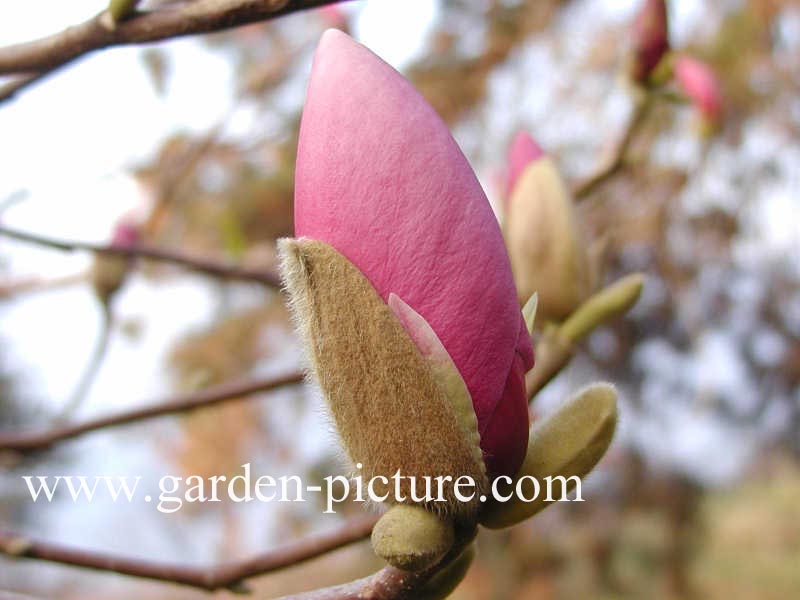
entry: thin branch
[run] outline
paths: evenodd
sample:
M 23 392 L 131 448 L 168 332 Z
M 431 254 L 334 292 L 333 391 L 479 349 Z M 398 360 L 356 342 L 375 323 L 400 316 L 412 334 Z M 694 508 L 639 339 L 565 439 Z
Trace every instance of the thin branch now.
M 113 326 L 113 318 L 110 304 L 107 300 L 102 302 L 100 307 L 101 315 L 100 331 L 91 355 L 78 383 L 66 403 L 59 411 L 55 419 L 56 423 L 69 421 L 71 417 L 81 406 L 85 400 L 99 372 L 106 355 L 111 337 Z
M 0 299 L 10 298 L 18 295 L 37 292 L 48 291 L 76 284 L 87 281 L 89 275 L 85 272 L 81 272 L 50 278 L 32 277 L 28 277 L 4 283 L 0 283 Z
M 370 576 L 344 584 L 288 596 L 280 600 L 419 600 L 423 598 L 441 597 L 461 581 L 472 560 L 472 555 L 468 548 L 477 534 L 477 527 L 467 525 L 465 529 L 459 533 L 453 547 L 439 563 L 424 571 L 410 572 L 387 566 Z M 460 567 L 464 569 L 460 574 L 451 570 Z
M 16 94 L 37 81 L 45 74 L 41 73 L 33 73 L 18 76 L 0 86 L 0 103 L 6 100 L 13 98 Z
M 644 276 L 640 273 L 633 273 L 625 276 L 596 292 L 574 310 L 570 316 L 560 324 L 546 327 L 535 347 L 536 362 L 533 369 L 526 374 L 526 390 L 529 402 L 568 364 L 578 343 L 589 335 L 595 329 L 624 314 L 637 302 L 644 284 Z
M 94 570 L 115 573 L 159 581 L 175 583 L 210 591 L 228 588 L 240 591 L 245 580 L 309 560 L 367 538 L 377 520 L 377 516 L 369 515 L 356 518 L 329 532 L 312 535 L 246 560 L 223 564 L 213 567 L 197 567 L 127 558 L 104 553 L 87 551 L 41 541 L 37 541 L 9 532 L 0 532 L 0 553 L 14 557 L 23 557 Z
M 197 271 L 221 278 L 254 281 L 266 286 L 276 288 L 280 287 L 280 279 L 276 274 L 265 271 L 240 267 L 190 255 L 182 252 L 138 244 L 124 247 L 83 242 L 59 240 L 0 226 L 0 237 L 5 237 L 66 252 L 79 251 L 87 251 L 99 254 L 114 255 L 132 258 L 139 257 L 176 264 L 188 269 Z
M 137 13 L 131 18 L 110 27 L 101 13 L 82 23 L 41 39 L 0 48 L 0 74 L 24 74 L 28 77 L 38 78 L 90 52 L 114 46 L 147 43 L 168 39 L 223 30 L 278 17 L 291 13 L 332 3 L 337 0 L 194 0 Z
M 644 121 L 653 103 L 653 99 L 650 91 L 635 91 L 632 110 L 622 135 L 615 144 L 605 159 L 601 161 L 600 165 L 591 175 L 575 184 L 572 188 L 573 197 L 577 200 L 583 199 L 601 184 L 613 176 L 623 167 L 625 156 L 639 128 Z
M 261 380 L 223 384 L 203 391 L 160 401 L 146 407 L 96 418 L 80 423 L 66 424 L 42 431 L 0 433 L 0 451 L 28 451 L 45 449 L 56 443 L 83 435 L 95 431 L 141 421 L 165 415 L 179 413 L 228 401 L 302 382 L 304 374 L 297 372 L 278 377 Z
M 430 576 L 425 577 L 424 574 L 404 571 L 388 566 L 370 576 L 341 585 L 288 596 L 278 600 L 418 600 L 417 590 Z

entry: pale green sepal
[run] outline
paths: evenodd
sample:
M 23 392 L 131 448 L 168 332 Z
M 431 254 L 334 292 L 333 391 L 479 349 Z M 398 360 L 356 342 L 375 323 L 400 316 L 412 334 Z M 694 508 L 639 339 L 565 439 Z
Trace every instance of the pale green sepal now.
M 505 503 L 492 496 L 479 515 L 480 523 L 491 529 L 508 527 L 529 518 L 556 500 L 563 497 L 565 481 L 569 491 L 576 483 L 573 477 L 581 478 L 590 472 L 605 453 L 613 437 L 617 419 L 616 392 L 612 384 L 598 383 L 585 388 L 551 415 L 536 423 L 531 429 L 526 457 L 512 484 L 500 483 L 497 487 L 501 495 L 507 496 L 513 493 L 513 497 Z M 521 490 L 523 497 L 529 499 L 535 497 L 535 485 L 530 478 L 534 478 L 539 484 L 539 495 L 530 502 L 522 501 L 516 491 Z M 547 500 L 549 490 L 551 500 Z M 552 478 L 549 485 L 547 478 Z

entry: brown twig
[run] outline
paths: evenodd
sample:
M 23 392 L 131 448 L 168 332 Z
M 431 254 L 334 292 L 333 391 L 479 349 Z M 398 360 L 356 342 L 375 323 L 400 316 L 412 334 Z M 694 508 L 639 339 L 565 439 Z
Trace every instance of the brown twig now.
M 649 111 L 653 101 L 653 97 L 649 91 L 635 90 L 633 100 L 633 106 L 627 123 L 622 135 L 614 145 L 606 158 L 602 160 L 600 166 L 589 176 L 573 185 L 572 190 L 573 197 L 577 200 L 585 198 L 602 183 L 613 176 L 623 167 L 625 156 L 634 137 Z
M 37 559 L 70 566 L 180 584 L 210 591 L 228 588 L 239 590 L 245 580 L 306 561 L 364 539 L 369 536 L 378 517 L 370 515 L 356 518 L 329 532 L 310 536 L 288 544 L 252 558 L 211 567 L 196 567 L 127 558 L 104 553 L 86 551 L 41 541 L 37 541 L 9 532 L 0 532 L 0 553 L 10 556 Z
M 577 344 L 598 327 L 626 313 L 637 302 L 644 284 L 644 276 L 638 272 L 628 275 L 597 291 L 580 305 L 560 324 L 546 327 L 535 347 L 536 365 L 526 376 L 526 389 L 529 402 L 569 363 Z
M 422 571 L 410 572 L 387 566 L 370 576 L 344 584 L 293 595 L 285 597 L 279 600 L 418 600 L 422 598 L 442 597 L 447 594 L 447 590 L 458 585 L 473 559 L 468 548 L 477 534 L 477 527 L 465 524 L 465 528 L 457 534 L 457 538 L 452 548 L 440 562 L 432 567 Z M 464 570 L 459 576 L 452 570 L 460 562 Z
M 332 3 L 337 0 L 195 0 L 166 6 L 145 12 L 140 12 L 110 28 L 103 12 L 82 23 L 41 39 L 0 48 L 0 75 L 23 74 L 30 79 L 27 83 L 69 63 L 77 58 L 93 51 L 115 46 L 146 43 L 185 36 L 213 32 L 279 17 L 291 13 Z
M 165 415 L 179 413 L 203 407 L 303 382 L 303 373 L 295 372 L 286 375 L 261 380 L 223 384 L 206 390 L 161 401 L 146 407 L 92 419 L 81 423 L 65 424 L 42 431 L 4 433 L 0 432 L 0 451 L 28 451 L 45 449 L 58 442 L 74 438 L 90 432 L 140 421 Z
M 0 283 L 0 299 L 8 298 L 23 294 L 46 291 L 77 284 L 88 280 L 88 274 L 85 272 L 79 272 L 45 279 L 40 277 L 27 277 L 7 282 Z
M 78 251 L 86 251 L 102 254 L 121 256 L 130 258 L 138 257 L 167 262 L 179 265 L 191 270 L 202 272 L 219 278 L 253 281 L 269 287 L 275 288 L 280 287 L 280 279 L 276 274 L 265 271 L 245 268 L 193 256 L 177 251 L 137 244 L 124 247 L 83 242 L 58 240 L 35 234 L 15 230 L 4 226 L 0 226 L 0 236 L 6 237 L 29 243 L 67 252 Z
M 39 73 L 34 73 L 30 74 L 19 75 L 1 86 L 0 87 L 0 102 L 10 99 L 16 95 L 16 94 L 37 81 L 43 76 Z
M 427 579 L 421 574 L 402 571 L 388 565 L 373 575 L 337 586 L 316 590 L 284 597 L 278 600 L 415 600 L 419 598 L 415 591 Z

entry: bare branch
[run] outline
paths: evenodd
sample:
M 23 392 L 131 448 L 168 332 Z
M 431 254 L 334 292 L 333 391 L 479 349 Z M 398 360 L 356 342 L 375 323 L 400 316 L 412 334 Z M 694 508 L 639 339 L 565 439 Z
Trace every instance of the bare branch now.
M 65 65 L 79 57 L 93 51 L 115 46 L 146 43 L 185 36 L 223 30 L 278 17 L 291 13 L 332 3 L 337 0 L 193 0 L 161 7 L 147 12 L 138 13 L 110 28 L 102 13 L 84 22 L 47 37 L 32 41 L 0 48 L 0 74 L 24 74 L 28 79 L 27 84 L 49 72 Z
M 176 251 L 138 244 L 124 247 L 83 242 L 59 240 L 16 230 L 0 225 L 0 235 L 21 241 L 67 252 L 78 251 L 86 251 L 102 254 L 121 256 L 130 258 L 139 257 L 176 264 L 188 269 L 208 274 L 219 278 L 253 281 L 269 287 L 280 288 L 280 279 L 276 274 L 260 270 L 244 268 L 222 263 L 209 259 L 196 257 Z
M 0 299 L 4 299 L 24 294 L 46 291 L 77 284 L 88 280 L 88 274 L 84 272 L 75 273 L 51 278 L 31 277 L 27 277 L 8 282 L 0 283 Z
M 457 538 L 452 548 L 440 562 L 432 567 L 418 572 L 409 572 L 400 570 L 391 566 L 387 566 L 370 576 L 341 585 L 289 596 L 281 600 L 419 600 L 423 598 L 442 597 L 461 581 L 472 560 L 472 553 L 469 548 L 477 533 L 477 527 L 473 524 L 465 524 L 463 529 L 457 533 Z
M 370 576 L 341 585 L 288 596 L 279 600 L 415 600 L 419 597 L 416 591 L 432 574 L 414 573 L 399 570 L 391 566 L 387 566 Z
M 43 74 L 39 73 L 34 73 L 32 74 L 26 74 L 15 77 L 10 81 L 0 86 L 0 102 L 10 99 L 18 93 L 41 78 Z
M 636 91 L 630 116 L 622 135 L 612 148 L 610 152 L 597 169 L 591 175 L 575 184 L 572 189 L 573 197 L 577 200 L 585 198 L 598 186 L 618 172 L 623 166 L 626 153 L 640 126 L 644 121 L 652 105 L 652 94 L 648 91 Z
M 529 401 L 543 388 L 569 363 L 577 344 L 597 328 L 612 320 L 625 314 L 638 300 L 644 284 L 644 275 L 640 273 L 632 273 L 621 278 L 596 292 L 575 309 L 569 317 L 559 325 L 546 328 L 535 347 L 536 365 L 526 376 L 526 389 Z
M 28 451 L 45 449 L 58 442 L 74 438 L 90 432 L 123 425 L 165 415 L 183 412 L 220 403 L 226 401 L 238 399 L 254 394 L 264 392 L 303 382 L 303 373 L 295 372 L 283 376 L 254 381 L 240 382 L 223 384 L 203 391 L 160 401 L 146 407 L 88 420 L 82 423 L 65 424 L 43 431 L 0 433 L 0 451 Z
M 35 559 L 99 571 L 110 572 L 148 579 L 174 583 L 211 591 L 225 588 L 239 590 L 245 580 L 306 561 L 367 538 L 377 520 L 377 516 L 370 515 L 356 518 L 331 531 L 307 537 L 246 560 L 224 564 L 213 567 L 196 567 L 127 558 L 99 552 L 92 552 L 30 539 L 10 532 L 0 532 L 0 553 L 10 556 Z

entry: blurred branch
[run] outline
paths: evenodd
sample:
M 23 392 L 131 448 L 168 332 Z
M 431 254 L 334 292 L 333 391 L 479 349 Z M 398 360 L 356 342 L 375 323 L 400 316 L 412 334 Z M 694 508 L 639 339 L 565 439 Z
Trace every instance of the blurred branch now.
M 5 283 L 0 283 L 0 299 L 4 299 L 23 294 L 52 290 L 80 283 L 88 280 L 88 274 L 84 272 L 70 274 L 51 278 L 28 277 Z
M 159 581 L 175 583 L 210 591 L 228 588 L 234 591 L 244 591 L 243 582 L 247 579 L 301 563 L 367 538 L 377 520 L 375 515 L 356 518 L 329 532 L 310 536 L 290 543 L 258 556 L 238 562 L 233 562 L 213 567 L 195 567 L 126 558 L 103 553 L 86 551 L 30 539 L 10 532 L 0 532 L 0 553 L 14 557 L 23 557 L 105 572 L 110 572 Z
M 27 451 L 44 449 L 58 442 L 77 437 L 90 432 L 123 425 L 165 415 L 179 413 L 228 401 L 294 384 L 303 383 L 303 373 L 295 372 L 283 376 L 253 381 L 222 384 L 196 393 L 180 396 L 155 403 L 150 406 L 88 420 L 82 423 L 65 424 L 43 431 L 4 433 L 0 432 L 0 451 Z
M 316 590 L 284 597 L 278 600 L 417 600 L 419 596 L 416 590 L 430 577 L 423 574 L 403 571 L 388 565 L 373 575 L 338 586 Z
M 596 170 L 591 175 L 575 184 L 572 188 L 573 196 L 577 201 L 587 196 L 601 184 L 613 176 L 623 167 L 625 156 L 639 128 L 644 121 L 653 103 L 653 97 L 650 91 L 635 90 L 633 94 L 633 107 L 624 131 L 618 140 Z
M 142 245 L 122 246 L 103 245 L 84 242 L 63 241 L 25 232 L 18 231 L 4 226 L 0 226 L 0 237 L 5 237 L 62 251 L 84 251 L 132 258 L 139 257 L 177 264 L 189 269 L 205 273 L 219 278 L 254 281 L 269 287 L 280 287 L 280 278 L 275 274 L 259 270 L 243 268 L 193 256 L 175 251 Z
M 101 303 L 101 318 L 100 331 L 91 354 L 77 385 L 66 403 L 58 412 L 55 418 L 55 422 L 68 422 L 72 416 L 83 404 L 105 358 L 111 337 L 113 325 L 113 318 L 110 304 L 107 300 Z
M 387 566 L 372 575 L 345 584 L 292 595 L 279 600 L 414 600 L 449 597 L 448 590 L 452 590 L 462 579 L 472 560 L 469 548 L 477 533 L 477 527 L 464 524 L 465 528 L 459 533 L 453 547 L 441 561 L 432 567 L 422 571 L 410 572 Z M 459 561 L 464 571 L 459 570 Z
M 1 86 L 0 87 L 0 103 L 15 96 L 16 94 L 35 82 L 42 77 L 42 73 L 32 73 L 34 74 L 19 75 Z
M 90 52 L 110 47 L 151 42 L 191 35 L 218 31 L 282 16 L 291 13 L 331 3 L 336 0 L 196 0 L 164 6 L 150 11 L 136 13 L 130 18 L 111 26 L 103 12 L 86 21 L 55 34 L 36 40 L 0 48 L 0 75 L 20 74 L 28 80 L 19 84 L 16 90 L 3 88 L 5 96 L 0 95 L 0 101 L 11 96 L 15 91 L 50 72 Z

